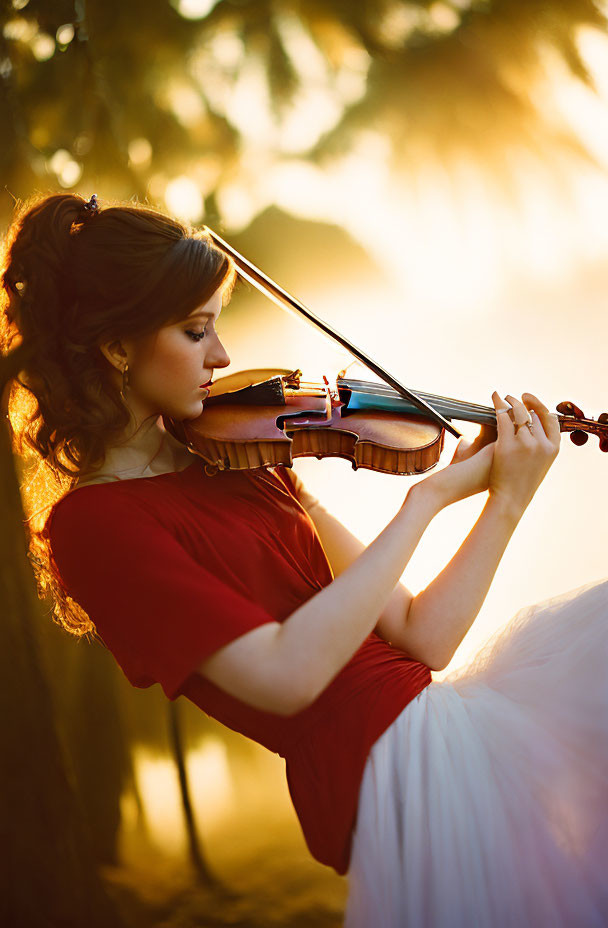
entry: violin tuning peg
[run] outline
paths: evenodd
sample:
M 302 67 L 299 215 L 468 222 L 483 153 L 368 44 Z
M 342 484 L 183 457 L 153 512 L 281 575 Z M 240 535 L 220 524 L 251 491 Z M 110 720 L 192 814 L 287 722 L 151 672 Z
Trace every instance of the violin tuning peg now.
M 599 415 L 597 421 L 603 424 L 608 422 L 608 413 L 604 412 Z
M 582 446 L 587 442 L 588 438 L 588 434 L 582 430 L 576 429 L 570 433 L 570 438 L 573 443 L 578 446 Z
M 559 403 L 556 407 L 557 411 L 563 414 L 571 415 L 577 418 L 585 418 L 583 411 L 580 408 L 570 401 L 566 401 Z
M 608 452 L 608 436 L 602 436 L 599 441 L 599 446 L 601 451 L 606 452 Z

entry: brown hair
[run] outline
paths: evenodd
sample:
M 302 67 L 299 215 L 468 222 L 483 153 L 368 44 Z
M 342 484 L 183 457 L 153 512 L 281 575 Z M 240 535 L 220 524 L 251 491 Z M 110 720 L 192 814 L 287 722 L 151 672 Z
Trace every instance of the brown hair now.
M 220 288 L 229 296 L 236 281 L 235 263 L 215 245 L 207 232 L 194 229 L 155 210 L 133 203 L 117 203 L 95 210 L 85 209 L 85 198 L 70 194 L 37 195 L 16 206 L 16 213 L 3 242 L 2 283 L 0 290 L 0 350 L 4 356 L 20 344 L 28 350 L 27 359 L 8 389 L 8 416 L 14 453 L 22 455 L 29 450 L 33 465 L 21 487 L 29 534 L 29 557 L 34 569 L 40 598 L 50 590 L 54 601 L 54 614 L 60 625 L 78 636 L 95 630 L 92 621 L 64 591 L 51 556 L 45 525 L 50 507 L 72 488 L 79 476 L 97 469 L 103 462 L 106 447 L 124 433 L 131 416 L 111 376 L 111 366 L 97 345 L 109 339 L 142 336 L 186 317 Z

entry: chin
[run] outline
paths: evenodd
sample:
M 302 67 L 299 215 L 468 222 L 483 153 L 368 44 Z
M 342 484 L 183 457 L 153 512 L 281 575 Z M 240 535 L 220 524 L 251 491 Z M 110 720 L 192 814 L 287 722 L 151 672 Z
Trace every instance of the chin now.
M 203 404 L 199 402 L 200 403 L 192 404 L 189 407 L 175 408 L 171 410 L 167 409 L 161 414 L 177 422 L 197 419 L 201 414 L 203 410 Z
M 204 409 L 204 403 L 199 401 L 196 405 L 196 407 L 191 410 L 189 414 L 183 415 L 181 417 L 182 420 L 193 420 L 198 418 L 202 413 Z

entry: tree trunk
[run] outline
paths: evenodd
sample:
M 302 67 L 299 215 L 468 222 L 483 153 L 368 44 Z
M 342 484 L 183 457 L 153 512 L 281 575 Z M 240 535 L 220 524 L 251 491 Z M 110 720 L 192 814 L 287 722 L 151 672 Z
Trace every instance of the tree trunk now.
M 50 688 L 44 674 L 35 626 L 44 620 L 26 553 L 21 500 L 8 433 L 3 416 L 0 428 L 0 601 L 3 607 L 0 628 L 0 717 L 3 761 L 0 765 L 0 838 L 3 850 L 2 884 L 0 895 L 0 924 L 71 928 L 108 928 L 124 924 L 105 890 L 97 868 L 66 757 L 65 746 L 56 726 Z M 6 361 L 0 362 L 0 390 L 5 380 Z
M 207 886 L 219 885 L 219 881 L 213 875 L 203 854 L 196 827 L 191 801 L 179 720 L 178 707 L 174 701 L 170 701 L 168 705 L 168 718 L 173 756 L 177 767 L 180 786 L 180 793 L 187 834 L 190 858 L 199 882 Z

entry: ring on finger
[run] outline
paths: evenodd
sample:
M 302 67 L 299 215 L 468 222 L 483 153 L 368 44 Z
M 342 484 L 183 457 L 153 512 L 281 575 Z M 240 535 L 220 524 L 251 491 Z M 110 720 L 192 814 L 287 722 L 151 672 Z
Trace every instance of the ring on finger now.
M 527 422 L 521 423 L 515 423 L 515 434 L 517 434 L 520 428 L 524 427 L 524 426 L 528 428 L 531 434 L 533 434 L 533 423 L 531 418 L 526 421 Z
M 520 423 L 514 422 L 514 428 L 516 435 L 521 427 L 526 426 L 529 430 L 531 434 L 534 434 L 533 429 L 533 423 L 531 418 L 524 423 Z M 512 411 L 511 407 L 507 408 L 496 410 L 497 413 L 508 413 Z

